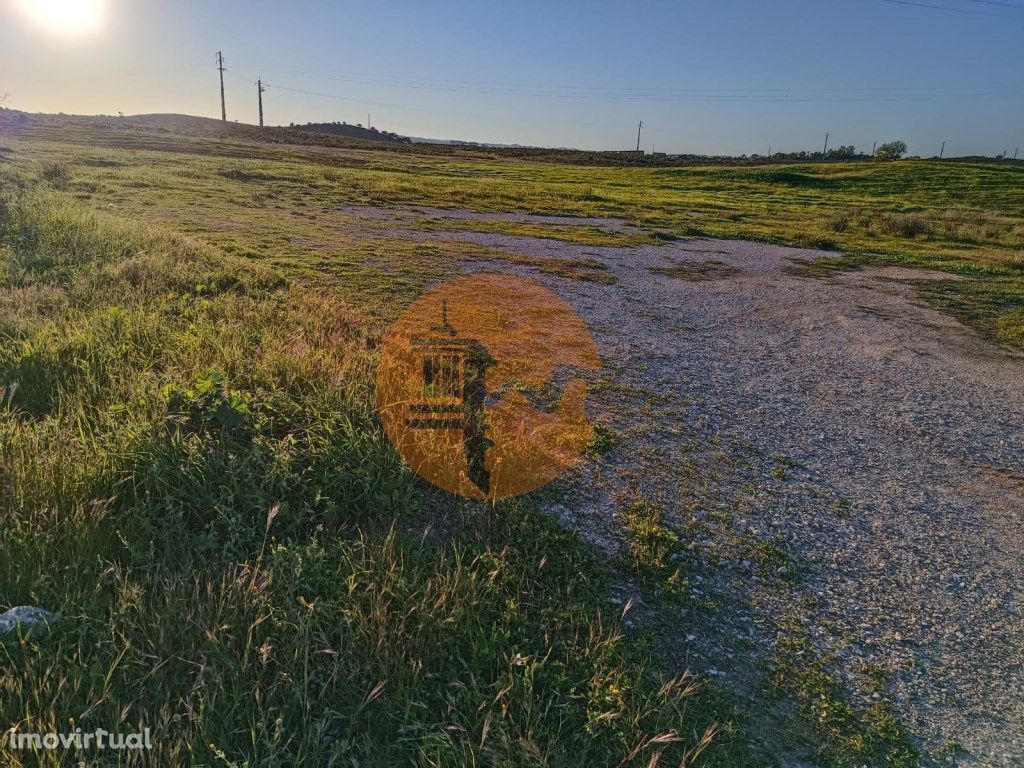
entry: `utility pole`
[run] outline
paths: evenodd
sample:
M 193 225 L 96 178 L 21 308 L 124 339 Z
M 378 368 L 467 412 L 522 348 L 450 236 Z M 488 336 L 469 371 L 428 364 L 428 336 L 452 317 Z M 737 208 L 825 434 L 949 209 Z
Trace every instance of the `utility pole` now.
M 366 126 L 367 130 L 369 130 L 371 125 L 371 115 L 369 112 Z
M 939 159 L 943 159 L 944 153 L 945 141 L 943 141 L 940 150 Z
M 220 74 L 220 87 L 222 111 L 222 121 L 227 122 L 224 83 L 223 74 L 225 70 L 223 56 L 221 51 L 217 51 L 217 63 Z
M 640 140 L 642 125 L 643 125 L 642 120 L 638 123 L 637 146 L 636 150 L 638 154 L 640 151 L 640 144 L 641 138 Z
M 1014 156 L 1014 160 L 1017 160 L 1018 156 L 1019 148 L 1018 146 L 1015 150 Z
M 258 88 L 259 118 L 259 126 L 264 128 L 263 103 L 262 96 L 265 91 L 265 87 L 263 84 L 261 79 L 258 79 L 256 83 Z
M 767 155 L 769 159 L 772 157 L 772 149 L 771 145 L 769 145 L 768 150 L 768 155 Z
M 824 147 L 822 155 L 824 160 L 824 158 L 827 152 L 829 138 L 829 134 L 827 131 L 825 138 L 825 139 Z
M 877 141 L 878 140 L 874 141 L 873 142 L 871 156 L 874 157 L 876 151 Z

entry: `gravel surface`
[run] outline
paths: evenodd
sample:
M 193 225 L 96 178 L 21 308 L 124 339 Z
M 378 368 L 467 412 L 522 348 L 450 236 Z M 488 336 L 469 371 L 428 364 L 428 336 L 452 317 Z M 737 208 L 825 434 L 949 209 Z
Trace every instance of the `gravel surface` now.
M 610 376 L 591 396 L 595 417 L 614 428 L 618 441 L 611 452 L 572 478 L 572 506 L 555 510 L 593 543 L 614 551 L 621 537 L 615 510 L 630 493 L 659 501 L 694 540 L 691 580 L 697 605 L 660 619 L 679 664 L 690 664 L 746 697 L 759 682 L 782 619 L 796 621 L 858 698 L 889 697 L 931 763 L 986 766 L 1024 766 L 1024 355 L 995 345 L 917 299 L 916 283 L 939 275 L 896 268 L 861 270 L 823 279 L 794 275 L 791 262 L 826 254 L 738 241 L 684 241 L 657 246 L 612 248 L 480 233 L 404 231 L 418 240 L 467 240 L 511 253 L 540 257 L 598 259 L 617 280 L 612 284 L 581 282 L 502 262 L 465 264 L 465 270 L 497 269 L 539 279 L 564 297 L 591 326 Z M 468 214 L 415 208 L 389 220 L 397 228 L 421 216 Z M 871 686 L 869 670 L 884 671 L 882 692 Z M 622 222 L 574 220 L 622 232 Z M 767 559 L 757 543 L 772 542 L 776 556 Z M 563 226 L 573 220 L 529 217 Z

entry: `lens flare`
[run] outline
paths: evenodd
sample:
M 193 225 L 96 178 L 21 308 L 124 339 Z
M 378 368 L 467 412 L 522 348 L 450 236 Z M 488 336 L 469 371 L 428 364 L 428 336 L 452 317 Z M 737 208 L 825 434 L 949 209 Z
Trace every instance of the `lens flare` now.
M 67 36 L 85 35 L 98 29 L 104 19 L 106 0 L 16 0 L 17 7 L 29 18 L 52 33 Z

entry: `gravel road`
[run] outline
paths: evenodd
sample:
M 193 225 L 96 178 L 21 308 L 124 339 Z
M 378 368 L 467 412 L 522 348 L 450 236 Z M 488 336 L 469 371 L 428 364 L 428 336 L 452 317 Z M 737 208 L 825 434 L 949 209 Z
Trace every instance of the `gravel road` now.
M 470 218 L 465 212 L 426 209 L 380 214 L 371 209 L 345 209 L 343 219 L 389 218 L 389 233 L 421 240 L 463 240 L 534 258 L 583 258 L 601 261 L 616 281 L 607 285 L 547 275 L 529 267 L 496 261 L 467 263 L 466 270 L 497 269 L 539 279 L 565 298 L 590 325 L 613 381 L 591 394 L 595 416 L 613 427 L 618 437 L 614 450 L 573 479 L 572 507 L 557 508 L 563 518 L 596 544 L 613 549 L 620 538 L 615 511 L 625 493 L 641 493 L 664 504 L 674 521 L 694 534 L 692 581 L 696 597 L 716 609 L 684 608 L 678 616 L 659 617 L 680 664 L 690 664 L 743 694 L 759 682 L 782 619 L 793 619 L 851 689 L 855 698 L 889 697 L 931 763 L 982 766 L 1024 766 L 1024 355 L 994 345 L 917 298 L 916 283 L 938 275 L 895 268 L 864 270 L 819 279 L 793 274 L 793 259 L 815 259 L 823 253 L 736 241 L 682 241 L 653 247 L 587 247 L 555 240 L 466 232 L 414 232 L 408 225 L 420 216 Z M 772 542 L 780 555 L 768 568 L 749 543 Z M 587 220 L 614 233 L 629 230 L 619 221 Z M 536 223 L 544 217 L 508 215 L 497 217 Z

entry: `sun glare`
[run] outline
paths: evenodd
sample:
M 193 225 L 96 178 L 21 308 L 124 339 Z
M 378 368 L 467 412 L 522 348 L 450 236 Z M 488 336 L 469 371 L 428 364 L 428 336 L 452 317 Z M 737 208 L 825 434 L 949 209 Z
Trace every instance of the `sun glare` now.
M 31 19 L 53 33 L 69 36 L 83 35 L 98 29 L 103 19 L 106 0 L 17 0 L 17 7 Z

